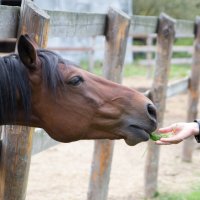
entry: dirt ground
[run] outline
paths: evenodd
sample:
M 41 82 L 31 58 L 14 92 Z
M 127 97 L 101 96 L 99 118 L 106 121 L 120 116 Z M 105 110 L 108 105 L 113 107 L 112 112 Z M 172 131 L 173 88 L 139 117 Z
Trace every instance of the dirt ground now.
M 32 157 L 28 186 L 27 196 L 26 200 L 86 200 L 87 196 L 88 186 L 93 149 L 93 141 L 80 141 L 66 144 L 60 144 Z M 133 147 L 127 146 L 125 142 L 122 140 L 115 142 L 114 155 L 112 165 L 109 189 L 108 200 L 142 200 L 144 196 L 144 169 L 146 156 L 145 152 L 147 143 L 142 143 Z M 159 165 L 158 188 L 159 192 L 185 192 L 191 189 L 191 187 L 200 182 L 200 169 L 199 165 L 200 161 L 200 150 L 195 142 L 195 148 L 192 163 L 185 163 L 181 161 L 182 144 L 177 145 L 165 146 L 160 147 L 160 160 Z M 166 125 L 176 122 L 186 120 L 187 104 L 187 94 L 184 93 L 167 100 L 167 104 L 164 124 Z M 132 87 L 151 86 L 151 80 L 142 80 L 139 78 L 134 78 L 134 85 L 132 85 L 133 79 L 125 79 L 127 80 L 123 83 Z

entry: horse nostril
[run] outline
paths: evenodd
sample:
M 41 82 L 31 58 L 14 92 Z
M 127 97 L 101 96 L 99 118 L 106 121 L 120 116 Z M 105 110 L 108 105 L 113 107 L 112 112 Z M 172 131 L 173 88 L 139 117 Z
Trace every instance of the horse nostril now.
M 157 120 L 157 115 L 155 106 L 152 104 L 148 104 L 147 106 L 147 110 L 149 117 L 153 120 Z

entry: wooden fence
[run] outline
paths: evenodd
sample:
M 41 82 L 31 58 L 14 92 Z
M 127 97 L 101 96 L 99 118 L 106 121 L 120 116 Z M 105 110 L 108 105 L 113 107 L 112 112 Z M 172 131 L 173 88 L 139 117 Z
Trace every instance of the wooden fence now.
M 21 10 L 17 7 L 0 6 L 0 39 L 9 38 L 17 38 L 20 33 L 29 33 L 41 47 L 45 47 L 47 42 L 48 37 L 83 37 L 105 36 L 104 76 L 112 81 L 121 82 L 122 76 L 122 68 L 124 60 L 128 35 L 142 35 L 157 34 L 156 69 L 152 88 L 146 93 L 154 102 L 158 109 L 159 123 L 159 127 L 162 126 L 164 110 L 167 98 L 188 90 L 190 98 L 188 109 L 188 122 L 196 118 L 198 98 L 199 95 L 198 90 L 200 62 L 199 49 L 200 44 L 199 19 L 195 22 L 180 20 L 175 20 L 162 13 L 159 17 L 129 16 L 118 10 L 110 9 L 108 14 L 80 13 L 53 11 L 43 11 L 37 8 L 32 1 L 27 0 L 23 2 Z M 24 200 L 25 198 L 31 154 L 36 154 L 58 143 L 53 140 L 46 134 L 38 128 L 34 133 L 33 129 L 28 129 L 25 127 L 7 126 L 2 133 L 1 146 L 0 175 L 0 198 L 6 200 Z M 88 200 L 106 200 L 108 193 L 108 186 L 114 146 L 114 142 L 106 140 L 95 141 L 95 146 L 92 163 L 91 176 L 89 184 Z M 168 86 L 168 75 L 173 45 L 173 40 L 176 35 L 195 37 L 192 71 L 190 76 Z M 159 154 L 159 147 L 150 141 L 148 144 L 148 152 L 145 172 L 146 176 L 145 185 L 145 193 L 147 197 L 153 196 L 157 188 L 157 178 Z M 191 160 L 192 149 L 187 150 L 188 144 L 193 141 L 189 139 L 184 146 L 184 151 L 187 156 L 183 156 L 183 160 Z

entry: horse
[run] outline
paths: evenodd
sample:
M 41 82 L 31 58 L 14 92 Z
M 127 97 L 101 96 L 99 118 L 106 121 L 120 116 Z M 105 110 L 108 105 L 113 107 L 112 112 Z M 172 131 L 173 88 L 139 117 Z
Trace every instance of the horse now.
M 44 49 L 39 48 L 31 38 L 27 35 L 21 35 L 18 41 L 17 46 L 18 54 L 11 54 L 0 58 L 0 125 L 19 125 L 42 128 L 55 140 L 66 143 L 79 140 L 92 139 L 124 139 L 128 145 L 135 145 L 141 142 L 148 140 L 151 132 L 155 131 L 157 124 L 156 109 L 152 101 L 137 91 L 97 76 L 82 69 L 72 62 L 65 60 L 60 56 L 54 52 Z

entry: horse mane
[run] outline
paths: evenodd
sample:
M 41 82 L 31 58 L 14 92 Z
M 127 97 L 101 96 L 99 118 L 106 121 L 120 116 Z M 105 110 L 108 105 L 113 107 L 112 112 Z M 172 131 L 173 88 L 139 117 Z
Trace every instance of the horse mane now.
M 26 68 L 20 60 L 18 54 L 13 54 L 4 57 L 0 57 L 0 72 L 1 70 L 0 77 L 0 121 L 2 124 L 8 122 L 8 121 L 13 122 L 15 121 L 20 105 L 23 109 L 25 114 L 25 120 L 28 120 L 31 112 L 31 92 L 30 83 L 28 77 L 28 72 Z M 46 87 L 55 95 L 58 84 L 62 84 L 64 83 L 62 75 L 58 69 L 58 64 L 60 63 L 67 64 L 60 56 L 53 52 L 42 49 L 38 49 L 37 52 L 39 57 L 42 62 L 42 78 L 44 82 Z M 17 101 L 20 96 L 22 106 Z

